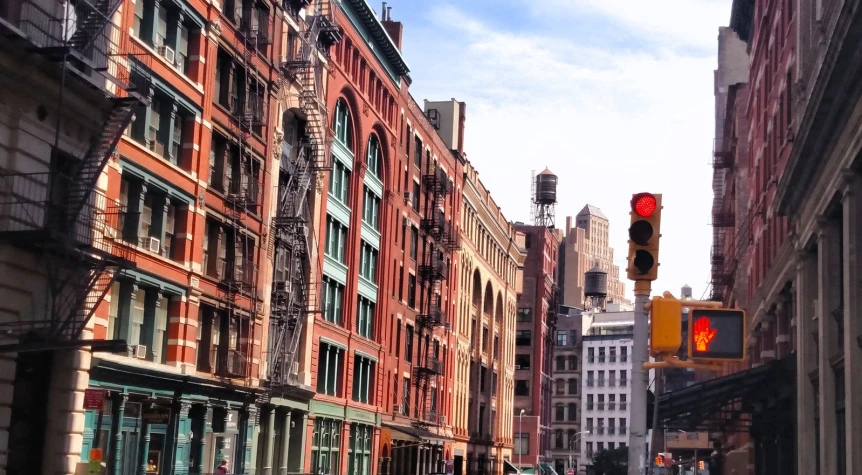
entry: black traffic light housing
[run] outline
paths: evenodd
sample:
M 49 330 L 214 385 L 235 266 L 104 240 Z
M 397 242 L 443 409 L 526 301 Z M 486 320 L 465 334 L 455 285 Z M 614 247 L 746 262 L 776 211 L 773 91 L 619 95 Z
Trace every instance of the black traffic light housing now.
M 660 194 L 644 193 L 634 194 L 630 202 L 631 208 L 630 214 L 631 222 L 629 229 L 629 247 L 627 271 L 628 278 L 634 281 L 643 280 L 652 281 L 656 280 L 659 263 L 658 256 L 660 233 L 660 223 L 662 207 L 661 202 L 662 198 Z

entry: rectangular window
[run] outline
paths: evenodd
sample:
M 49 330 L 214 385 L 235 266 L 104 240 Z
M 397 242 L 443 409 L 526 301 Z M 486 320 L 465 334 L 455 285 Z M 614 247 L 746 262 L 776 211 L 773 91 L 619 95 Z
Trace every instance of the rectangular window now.
M 415 226 L 411 226 L 410 253 L 410 258 L 415 261 L 417 256 L 418 243 L 419 239 L 418 234 L 418 230 Z
M 329 194 L 344 205 L 347 206 L 349 193 L 349 187 L 351 172 L 346 167 L 346 166 L 337 160 L 333 160 L 332 170 L 330 171 L 329 190 Z
M 378 255 L 378 251 L 365 241 L 361 241 L 360 250 L 360 254 L 359 275 L 366 280 L 372 283 L 376 284 L 376 271 Z
M 163 364 L 167 362 L 168 336 L 168 313 L 169 299 L 165 297 L 160 296 L 155 301 L 155 326 L 151 352 L 153 361 Z
M 374 327 L 373 327 L 375 307 L 375 303 L 361 296 L 358 297 L 356 327 L 356 331 L 359 335 L 369 339 L 373 338 Z
M 328 277 L 324 276 L 323 281 L 322 297 L 323 303 L 323 316 L 325 320 L 341 326 L 342 318 L 342 304 L 344 296 L 344 286 Z
M 363 221 L 376 230 L 378 228 L 379 220 L 380 198 L 366 186 L 364 189 L 363 216 Z
M 421 168 L 422 155 L 422 151 L 423 145 L 421 139 L 415 137 L 414 160 L 414 164 L 417 168 Z
M 556 333 L 556 345 L 559 346 L 566 346 L 567 344 L 567 332 L 563 330 L 558 330 Z
M 321 342 L 319 346 L 317 378 L 317 392 L 322 394 L 341 397 L 342 387 L 342 374 L 344 370 L 344 350 L 336 346 Z
M 514 448 L 513 455 L 528 455 L 530 451 L 530 439 L 528 433 L 516 433 L 514 439 Z
M 348 228 L 338 220 L 327 214 L 327 222 L 325 238 L 325 254 L 330 257 L 343 264 L 346 264 L 346 248 L 347 244 Z
M 410 411 L 411 389 L 411 380 L 407 378 L 403 379 L 402 398 L 402 414 L 409 417 L 411 412 Z
M 517 311 L 517 322 L 532 322 L 532 308 L 519 308 Z
M 531 361 L 531 354 L 516 354 L 515 359 L 515 369 L 519 369 L 523 370 L 526 369 L 530 369 Z
M 531 346 L 531 330 L 516 330 L 516 338 L 515 340 L 516 346 Z
M 413 351 L 414 329 L 412 325 L 406 325 L 405 338 L 405 359 L 408 363 L 412 363 L 413 359 Z
M 413 182 L 412 202 L 412 206 L 414 210 L 419 211 L 420 207 L 420 186 L 418 182 Z
M 410 308 L 416 308 L 416 279 L 415 275 L 411 274 L 408 277 L 408 298 L 407 303 Z
M 576 403 L 569 403 L 568 406 L 568 421 L 576 421 L 577 419 L 577 407 Z
M 481 351 L 483 352 L 487 352 L 488 348 L 489 338 L 489 330 L 487 326 L 483 326 L 482 335 L 482 342 Z
M 514 391 L 515 396 L 529 396 L 530 393 L 529 388 L 528 380 L 515 380 L 515 384 Z
M 375 363 L 370 359 L 357 355 L 354 356 L 353 379 L 353 393 L 352 397 L 354 401 L 366 404 L 372 404 L 373 386 Z

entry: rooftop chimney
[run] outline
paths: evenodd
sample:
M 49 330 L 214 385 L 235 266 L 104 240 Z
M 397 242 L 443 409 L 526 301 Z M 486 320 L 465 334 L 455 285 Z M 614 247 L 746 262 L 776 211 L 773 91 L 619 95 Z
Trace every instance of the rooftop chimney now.
M 403 26 L 401 22 L 392 21 L 391 14 L 392 7 L 387 7 L 387 2 L 383 2 L 381 15 L 382 17 L 382 25 L 400 52 L 402 46 Z

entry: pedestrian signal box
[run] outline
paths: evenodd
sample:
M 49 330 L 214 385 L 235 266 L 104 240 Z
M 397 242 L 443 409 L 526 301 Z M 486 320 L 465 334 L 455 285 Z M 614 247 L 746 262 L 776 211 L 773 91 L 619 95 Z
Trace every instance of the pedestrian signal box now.
M 664 354 L 669 355 L 676 355 L 680 348 L 682 341 L 682 302 L 676 298 L 660 297 L 652 297 L 649 310 L 650 314 L 650 354 L 654 357 Z
M 690 311 L 687 343 L 689 358 L 694 359 L 732 361 L 745 359 L 745 312 L 737 309 L 702 309 L 692 308 Z

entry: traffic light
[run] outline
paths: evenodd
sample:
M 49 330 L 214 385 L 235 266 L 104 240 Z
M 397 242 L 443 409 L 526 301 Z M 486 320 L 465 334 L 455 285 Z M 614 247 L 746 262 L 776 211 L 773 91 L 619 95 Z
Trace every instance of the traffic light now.
M 698 461 L 697 466 L 698 470 L 703 470 L 705 469 L 705 465 L 704 461 Z
M 664 458 L 663 454 L 658 454 L 655 459 L 655 463 L 657 467 L 663 467 L 664 465 Z
M 690 313 L 688 335 L 688 353 L 690 358 L 697 359 L 724 360 L 728 361 L 741 360 L 745 358 L 745 333 L 746 319 L 744 311 L 736 309 L 701 309 L 691 308 Z
M 653 297 L 650 306 L 650 354 L 655 357 L 663 354 L 674 355 L 678 352 L 682 342 L 682 301 L 672 297 Z
M 631 224 L 629 230 L 629 248 L 627 272 L 628 279 L 635 281 L 642 280 L 653 281 L 657 279 L 659 240 L 660 236 L 661 200 L 661 194 L 643 193 L 636 193 L 631 200 Z

